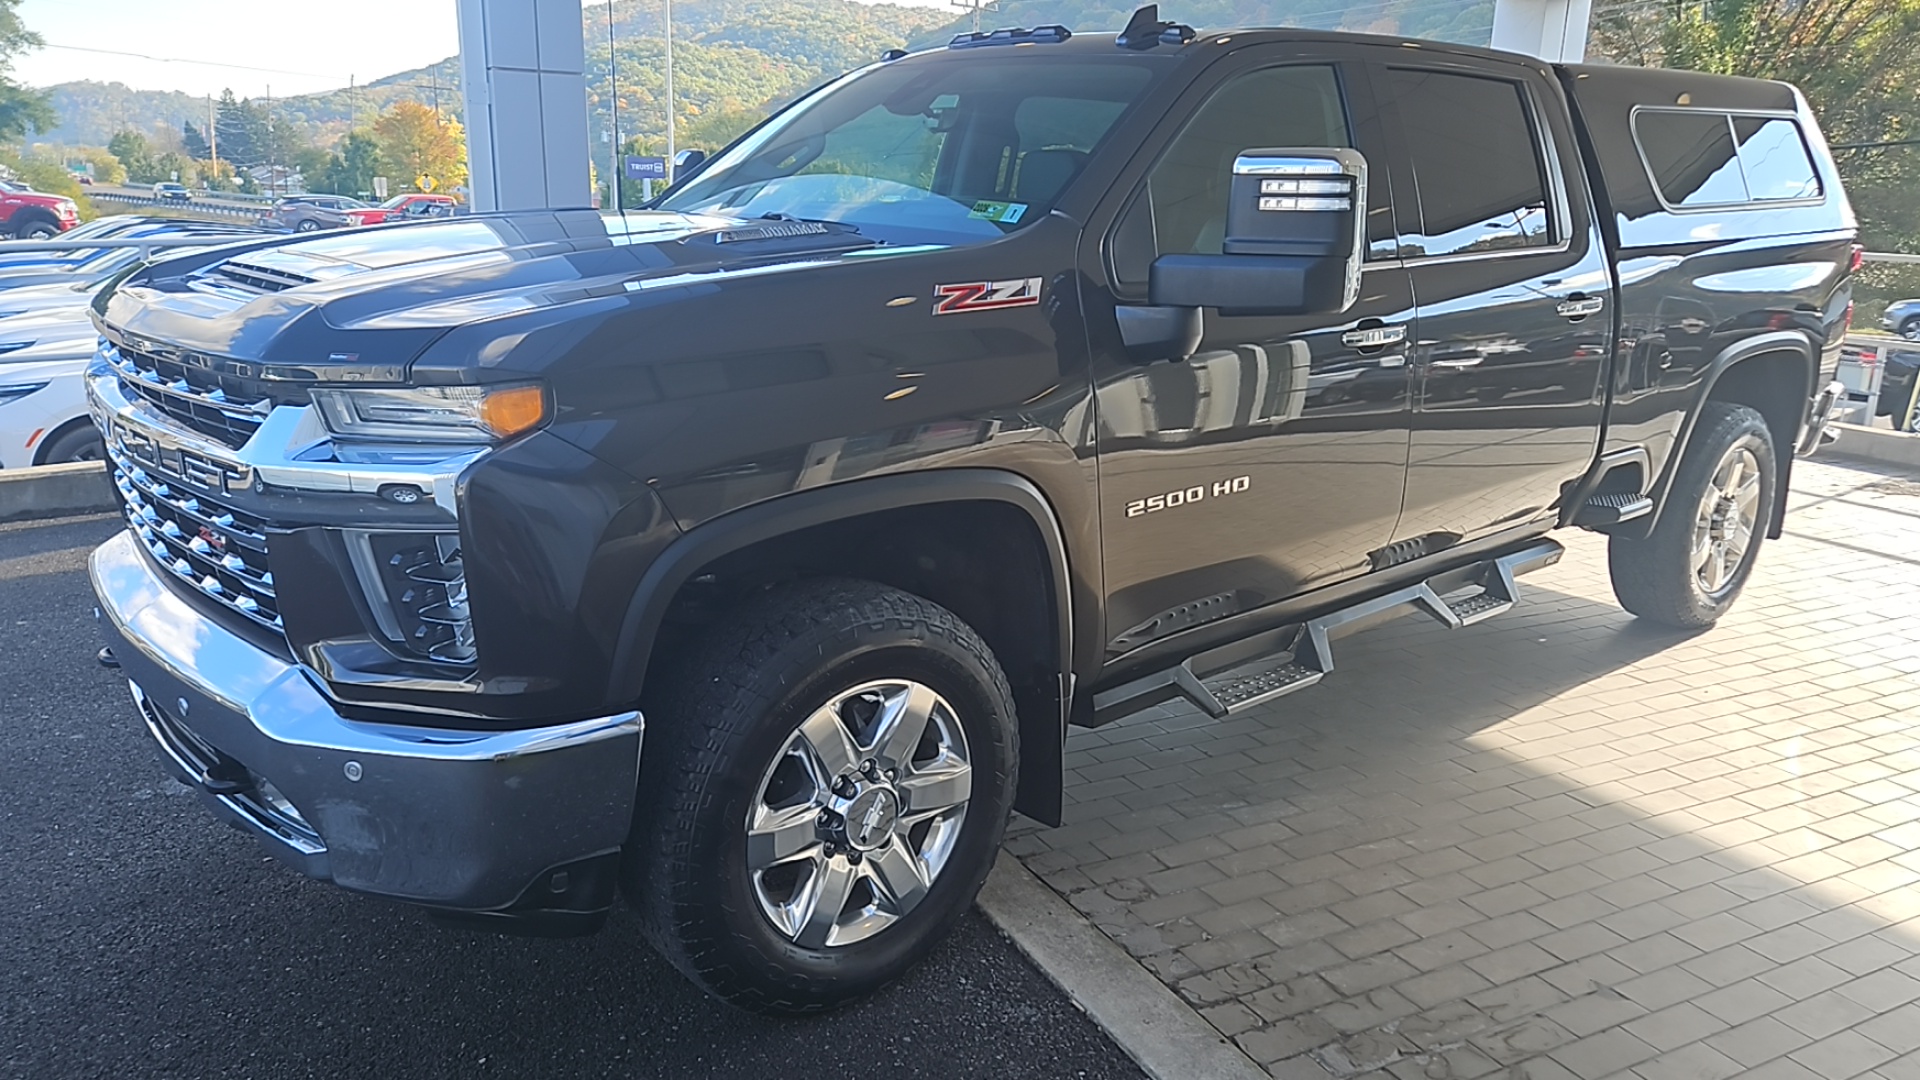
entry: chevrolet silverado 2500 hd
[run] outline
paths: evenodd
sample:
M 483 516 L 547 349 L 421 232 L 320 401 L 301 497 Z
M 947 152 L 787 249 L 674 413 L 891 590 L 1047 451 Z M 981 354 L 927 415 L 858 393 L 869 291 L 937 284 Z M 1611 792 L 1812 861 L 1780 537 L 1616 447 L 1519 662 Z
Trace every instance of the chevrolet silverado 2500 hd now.
M 876 63 L 807 95 L 702 164 L 642 212 L 521 211 L 233 246 L 144 268 L 95 303 L 101 350 L 88 384 L 129 526 L 90 562 L 104 629 L 164 760 L 218 812 L 311 876 L 504 930 L 590 931 L 623 891 L 657 946 L 688 976 L 731 1002 L 771 1012 L 821 1009 L 867 991 L 909 967 L 976 895 L 1013 809 L 1058 820 L 1064 731 L 1177 699 L 1226 717 L 1323 679 L 1339 635 L 1406 611 L 1462 627 L 1512 607 L 1516 577 L 1559 558 L 1556 528 L 1603 530 L 1619 600 L 1646 620 L 1700 628 L 1729 608 L 1781 517 L 1793 455 L 1819 442 L 1850 302 L 1855 222 L 1813 116 L 1792 86 L 1685 72 L 1563 65 L 1441 43 L 1279 30 L 1197 33 L 1144 10 L 1121 35 L 1004 29 Z

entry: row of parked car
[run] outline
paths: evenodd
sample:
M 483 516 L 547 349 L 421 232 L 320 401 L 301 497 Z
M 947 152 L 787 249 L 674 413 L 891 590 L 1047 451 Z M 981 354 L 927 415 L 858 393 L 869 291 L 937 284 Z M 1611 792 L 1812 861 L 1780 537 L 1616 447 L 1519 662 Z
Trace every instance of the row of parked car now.
M 0 470 L 99 459 L 104 448 L 87 415 L 82 378 L 95 350 L 97 336 L 89 315 L 89 304 L 99 291 L 137 267 L 144 251 L 137 247 L 80 247 L 59 251 L 12 251 L 0 243 Z M 204 238 L 208 247 L 274 232 L 307 232 L 445 216 L 456 213 L 457 201 L 443 194 L 407 193 L 373 205 L 337 195 L 296 195 L 278 199 L 257 224 L 129 215 L 108 216 L 80 225 L 71 202 L 0 181 L 0 227 L 18 239 L 105 240 L 172 240 Z M 152 258 L 197 249 L 198 244 L 145 252 Z
M 301 232 L 379 224 L 395 221 L 450 216 L 461 210 L 457 200 L 448 195 L 415 192 L 397 195 L 377 204 L 371 204 L 346 196 L 319 194 L 292 195 L 278 199 L 260 221 L 263 228 Z

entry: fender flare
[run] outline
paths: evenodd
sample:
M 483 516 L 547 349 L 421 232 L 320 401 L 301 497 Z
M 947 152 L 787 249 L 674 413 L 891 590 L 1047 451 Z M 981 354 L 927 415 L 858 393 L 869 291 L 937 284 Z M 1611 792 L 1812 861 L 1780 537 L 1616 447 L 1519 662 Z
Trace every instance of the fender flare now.
M 989 501 L 1015 506 L 1033 522 L 1044 546 L 1054 627 L 1056 680 L 1050 690 L 1052 716 L 1021 717 L 1023 753 L 1015 805 L 1023 812 L 1042 820 L 1057 819 L 1061 810 L 1065 736 L 1073 685 L 1073 624 L 1071 566 L 1065 535 L 1050 501 L 1036 485 L 1016 473 L 990 468 L 958 468 L 870 477 L 778 496 L 724 514 L 692 528 L 671 543 L 646 571 L 628 604 L 615 645 L 607 699 L 633 702 L 641 696 L 649 661 L 670 604 L 685 583 L 712 561 L 754 544 L 806 528 L 881 511 L 952 502 Z M 1049 723 L 1046 740 L 1037 739 L 1039 722 Z
M 1805 364 L 1805 381 L 1801 398 L 1810 402 L 1818 375 L 1818 351 L 1804 334 L 1788 329 L 1755 335 L 1729 345 L 1713 358 L 1704 371 L 1697 394 L 1683 416 L 1672 447 L 1649 493 L 1654 503 L 1654 509 L 1631 535 L 1644 538 L 1655 528 L 1664 513 L 1672 485 L 1706 402 L 1711 399 L 1714 386 L 1724 373 L 1739 363 L 1761 355 L 1791 353 L 1799 355 Z M 1769 536 L 1777 536 L 1784 514 L 1785 498 L 1776 499 L 1773 521 L 1769 523 Z M 1784 460 L 1790 464 L 1796 431 L 1776 451 L 1784 450 Z M 1787 473 L 1784 466 L 1780 474 L 1783 491 Z

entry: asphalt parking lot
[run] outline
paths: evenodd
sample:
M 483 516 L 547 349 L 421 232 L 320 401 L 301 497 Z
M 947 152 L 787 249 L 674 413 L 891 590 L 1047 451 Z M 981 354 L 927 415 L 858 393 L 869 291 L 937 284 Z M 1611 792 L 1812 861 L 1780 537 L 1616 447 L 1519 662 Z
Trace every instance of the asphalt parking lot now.
M 976 912 L 917 972 L 869 1001 L 826 1018 L 773 1022 L 726 1009 L 701 996 L 645 947 L 632 920 L 619 914 L 599 936 L 555 942 L 442 931 L 405 909 L 315 885 L 265 857 L 253 840 L 218 824 L 186 789 L 161 773 L 117 674 L 98 668 L 84 556 L 119 526 L 111 516 L 0 526 L 0 683 L 6 690 L 0 754 L 9 774 L 0 792 L 0 1077 L 741 1077 L 877 1075 L 940 1078 L 1133 1078 L 1141 1071 Z

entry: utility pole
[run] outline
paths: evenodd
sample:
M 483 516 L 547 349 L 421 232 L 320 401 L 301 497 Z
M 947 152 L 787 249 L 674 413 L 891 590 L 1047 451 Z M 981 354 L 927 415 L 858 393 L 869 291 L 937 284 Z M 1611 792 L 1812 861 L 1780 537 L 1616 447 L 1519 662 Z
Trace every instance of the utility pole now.
M 208 139 L 210 150 L 210 170 L 214 181 L 218 181 L 218 163 L 216 115 L 212 96 L 209 92 L 207 96 L 208 110 L 207 114 L 208 120 L 207 125 Z
M 350 74 L 349 95 L 350 121 L 349 134 L 357 128 L 357 98 L 356 75 Z
M 998 0 L 949 0 L 951 6 L 972 12 L 972 31 L 978 33 L 981 29 L 981 11 L 999 11 Z
M 609 50 L 609 72 L 611 91 L 611 120 L 610 183 L 613 207 L 617 212 L 623 210 L 622 197 L 623 164 L 618 124 L 618 98 L 617 59 L 614 53 L 614 25 L 613 0 L 607 0 L 607 30 Z
M 674 181 L 675 128 L 673 49 L 673 0 L 665 0 L 665 91 L 666 113 L 666 140 L 665 183 L 670 187 Z

